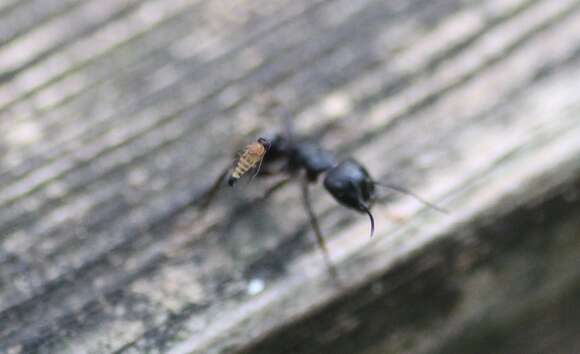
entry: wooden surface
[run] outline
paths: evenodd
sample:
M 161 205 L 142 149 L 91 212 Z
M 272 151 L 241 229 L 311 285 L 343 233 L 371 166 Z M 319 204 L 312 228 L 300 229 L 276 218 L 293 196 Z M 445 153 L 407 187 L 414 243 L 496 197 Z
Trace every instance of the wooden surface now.
M 209 1 L 187 0 L 2 0 L 0 12 L 0 353 L 23 353 L 578 353 L 580 256 L 580 1 L 570 0 L 421 0 Z M 267 113 L 258 97 L 266 91 L 280 98 L 303 134 L 319 134 L 320 144 L 363 162 L 376 179 L 402 184 L 451 211 L 442 216 L 407 198 L 393 195 L 388 204 L 374 206 L 378 234 L 369 241 L 367 217 L 337 206 L 321 187 L 313 191 L 315 207 L 343 285 L 330 281 L 301 207 L 297 185 L 289 186 L 265 203 L 247 204 L 273 182 L 260 180 L 223 191 L 209 210 L 198 209 L 200 196 L 239 147 L 259 133 L 280 129 L 279 119 Z M 396 223 L 388 215 L 397 214 L 402 222 Z

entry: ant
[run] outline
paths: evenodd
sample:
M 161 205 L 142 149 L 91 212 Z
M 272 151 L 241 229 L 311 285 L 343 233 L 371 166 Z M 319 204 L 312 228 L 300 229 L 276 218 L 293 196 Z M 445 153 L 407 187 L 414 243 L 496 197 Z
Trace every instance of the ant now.
M 278 133 L 270 137 L 261 137 L 247 147 L 237 160 L 234 168 L 228 168 L 222 173 L 206 194 L 202 206 L 206 208 L 228 175 L 228 184 L 232 186 L 247 172 L 254 169 L 254 175 L 250 178 L 284 174 L 288 177 L 272 185 L 261 198 L 265 199 L 292 180 L 298 178 L 300 182 L 302 202 L 327 267 L 332 278 L 338 280 L 337 272 L 330 259 L 328 251 L 310 199 L 309 185 L 317 182 L 322 177 L 324 187 L 340 205 L 367 215 L 370 221 L 370 238 L 374 237 L 375 221 L 370 209 L 377 198 L 377 187 L 387 188 L 413 197 L 427 206 L 440 212 L 447 213 L 443 209 L 427 201 L 410 191 L 400 186 L 380 183 L 372 178 L 366 168 L 352 157 L 340 161 L 335 154 L 325 149 L 319 144 L 294 135 L 290 118 L 284 114 L 286 133 Z

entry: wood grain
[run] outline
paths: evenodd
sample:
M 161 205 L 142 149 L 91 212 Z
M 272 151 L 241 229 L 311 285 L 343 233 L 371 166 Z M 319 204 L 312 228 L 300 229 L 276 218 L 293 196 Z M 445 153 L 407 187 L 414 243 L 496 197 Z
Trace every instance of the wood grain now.
M 104 0 L 3 1 L 0 11 L 0 353 L 478 353 L 577 352 L 577 311 L 565 311 L 577 305 L 580 247 L 577 220 L 580 167 L 580 1 L 573 0 L 413 1 L 339 0 L 293 1 Z M 238 149 L 261 133 L 280 129 L 280 119 L 267 111 L 259 97 L 266 92 L 279 98 L 302 134 L 312 135 L 343 158 L 353 156 L 365 164 L 376 179 L 402 184 L 451 211 L 443 216 L 408 198 L 389 194 L 375 209 L 377 236 L 368 240 L 368 218 L 336 205 L 320 186 L 312 194 L 330 254 L 345 284 L 340 288 L 329 279 L 300 204 L 298 184 L 292 184 L 264 202 L 249 204 L 274 181 L 258 180 L 232 190 L 224 188 L 209 209 L 199 209 L 200 197 Z

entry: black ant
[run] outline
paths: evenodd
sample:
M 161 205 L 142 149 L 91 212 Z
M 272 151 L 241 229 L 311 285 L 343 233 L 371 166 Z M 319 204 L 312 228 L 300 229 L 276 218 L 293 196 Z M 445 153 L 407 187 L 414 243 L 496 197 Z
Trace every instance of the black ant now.
M 207 206 L 229 173 L 228 183 L 231 187 L 240 177 L 251 169 L 255 169 L 254 176 L 268 176 L 285 173 L 288 177 L 269 188 L 264 195 L 264 199 L 296 177 L 300 180 L 302 201 L 330 274 L 334 279 L 338 279 L 336 270 L 329 257 L 325 242 L 310 200 L 309 184 L 314 183 L 322 176 L 324 188 L 331 194 L 338 203 L 346 207 L 368 215 L 370 222 L 370 237 L 374 236 L 375 226 L 374 218 L 370 210 L 377 197 L 376 187 L 388 188 L 413 197 L 428 206 L 438 211 L 447 212 L 408 190 L 398 186 L 380 183 L 372 179 L 366 168 L 352 157 L 341 161 L 331 152 L 323 148 L 319 144 L 295 137 L 287 118 L 286 134 L 278 134 L 268 138 L 261 137 L 254 143 L 248 145 L 236 163 L 233 169 L 229 168 L 223 172 L 208 192 L 202 205 Z

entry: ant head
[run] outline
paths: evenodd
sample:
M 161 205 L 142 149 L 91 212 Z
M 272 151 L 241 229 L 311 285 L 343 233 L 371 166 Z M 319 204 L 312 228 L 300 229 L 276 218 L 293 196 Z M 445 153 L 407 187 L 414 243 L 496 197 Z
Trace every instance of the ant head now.
M 267 139 L 262 137 L 259 137 L 257 140 L 257 142 L 264 146 L 265 149 L 268 150 L 269 150 L 271 146 L 271 142 Z
M 333 197 L 342 205 L 355 210 L 365 213 L 369 216 L 371 223 L 371 238 L 374 232 L 374 220 L 370 211 L 370 207 L 375 197 L 375 184 L 366 169 L 359 163 L 353 159 L 349 159 L 328 170 L 324 180 L 324 186 Z
M 289 154 L 290 148 L 290 144 L 287 138 L 280 134 L 276 134 L 268 138 L 259 138 L 258 142 L 265 146 L 267 150 L 267 154 L 264 156 L 265 161 L 272 161 L 281 159 L 286 158 Z M 264 145 L 264 142 L 269 145 Z

